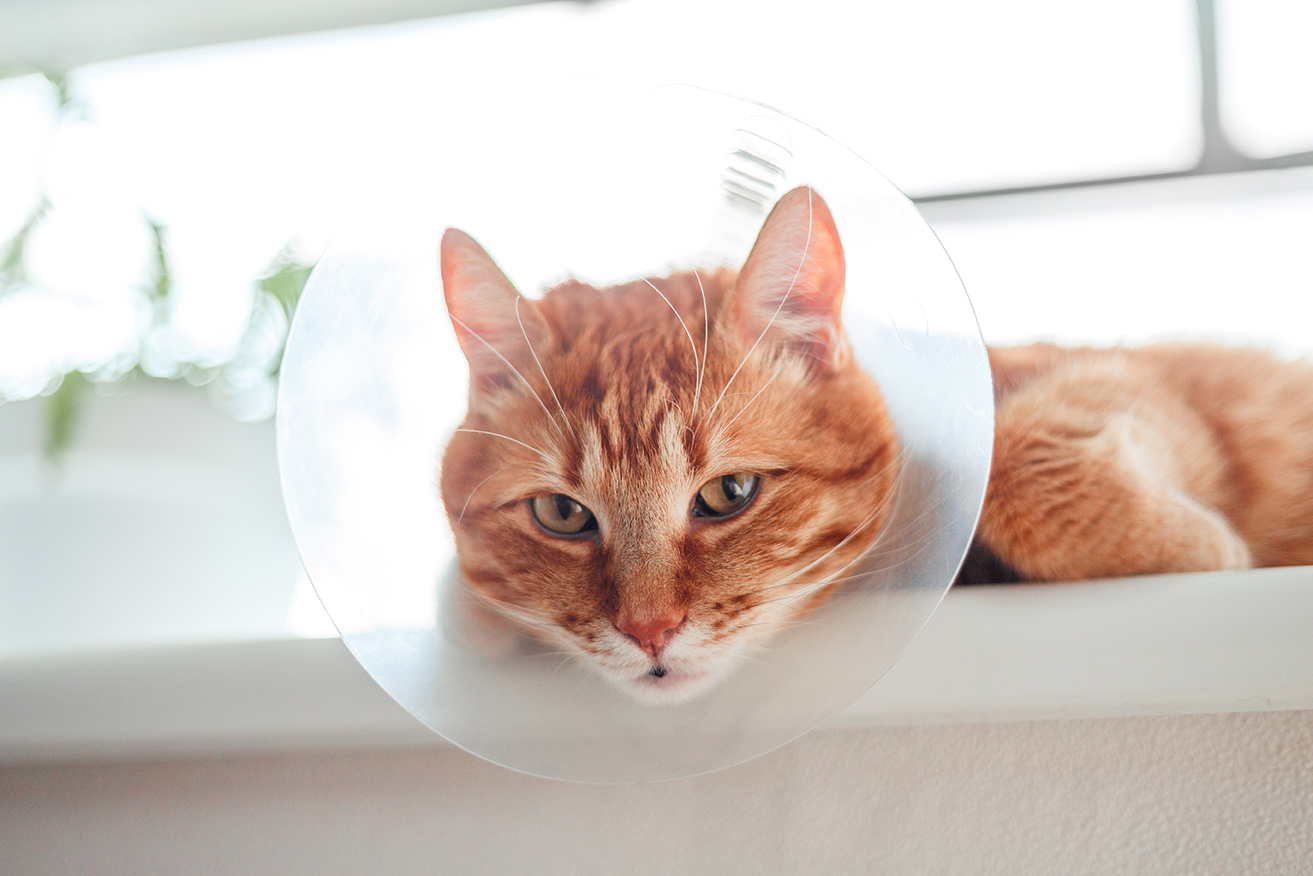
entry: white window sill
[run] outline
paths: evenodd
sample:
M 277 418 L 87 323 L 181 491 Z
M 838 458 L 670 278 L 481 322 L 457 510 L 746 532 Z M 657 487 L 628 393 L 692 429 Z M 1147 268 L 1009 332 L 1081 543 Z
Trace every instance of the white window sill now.
M 1159 576 L 1079 583 L 962 588 L 952 590 L 908 652 L 879 683 L 834 720 L 842 724 L 911 724 L 1313 709 L 1313 566 L 1276 569 Z
M 831 722 L 837 726 L 997 721 L 1303 709 L 1313 708 L 1313 567 L 1066 584 L 972 588 L 952 590 L 917 641 L 881 682 Z M 297 748 L 441 744 L 436 738 L 375 686 L 338 640 L 285 640 L 0 659 L 0 762 L 237 752 Z

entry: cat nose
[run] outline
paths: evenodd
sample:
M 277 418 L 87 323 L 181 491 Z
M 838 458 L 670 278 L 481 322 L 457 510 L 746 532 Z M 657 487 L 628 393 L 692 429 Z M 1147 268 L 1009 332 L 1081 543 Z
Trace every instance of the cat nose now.
M 670 609 L 656 614 L 624 616 L 616 620 L 615 625 L 619 631 L 634 641 L 644 650 L 655 658 L 663 651 L 687 617 L 686 612 L 678 609 Z

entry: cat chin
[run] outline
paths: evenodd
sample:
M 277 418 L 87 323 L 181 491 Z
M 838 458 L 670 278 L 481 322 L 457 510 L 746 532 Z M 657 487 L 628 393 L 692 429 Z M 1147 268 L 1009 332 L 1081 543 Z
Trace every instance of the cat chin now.
M 662 660 L 664 673 L 658 676 L 650 670 L 634 669 L 622 670 L 612 667 L 603 675 L 639 704 L 654 706 L 673 706 L 699 698 L 717 686 L 746 660 L 754 645 L 765 637 L 760 635 L 750 640 L 743 636 L 715 654 L 690 654 L 685 651 L 674 657 L 673 661 Z
M 673 705 L 689 701 L 702 695 L 719 681 L 721 673 L 668 670 L 665 675 L 659 678 L 650 674 L 625 679 L 619 678 L 612 679 L 621 689 L 639 703 L 655 706 Z

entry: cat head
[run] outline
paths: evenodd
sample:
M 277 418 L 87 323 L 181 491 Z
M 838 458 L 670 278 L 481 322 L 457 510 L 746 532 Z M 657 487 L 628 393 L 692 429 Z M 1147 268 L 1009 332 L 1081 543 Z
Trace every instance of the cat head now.
M 681 273 L 600 289 L 570 280 L 535 300 L 525 299 L 472 237 L 452 228 L 441 241 L 441 272 L 449 315 L 470 368 L 468 414 L 447 445 L 441 471 L 441 492 L 466 586 L 512 619 L 584 656 L 604 675 L 643 700 L 677 700 L 701 691 L 728 671 L 751 645 L 805 612 L 837 584 L 883 529 L 897 472 L 895 433 L 877 385 L 857 363 L 839 320 L 846 266 L 837 228 L 821 196 L 805 186 L 787 193 L 768 216 L 742 269 Z

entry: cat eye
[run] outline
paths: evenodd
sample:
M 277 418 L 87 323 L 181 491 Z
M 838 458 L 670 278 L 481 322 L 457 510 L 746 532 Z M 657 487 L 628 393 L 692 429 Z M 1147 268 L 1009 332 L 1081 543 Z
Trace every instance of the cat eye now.
M 551 534 L 563 536 L 574 536 L 597 530 L 597 522 L 591 511 L 569 496 L 558 493 L 533 496 L 529 501 L 532 513 L 536 521 Z
M 708 517 L 727 517 L 745 508 L 755 495 L 760 479 L 755 475 L 748 473 L 736 473 L 715 478 L 705 484 L 699 491 L 695 498 L 692 510 L 693 516 Z

